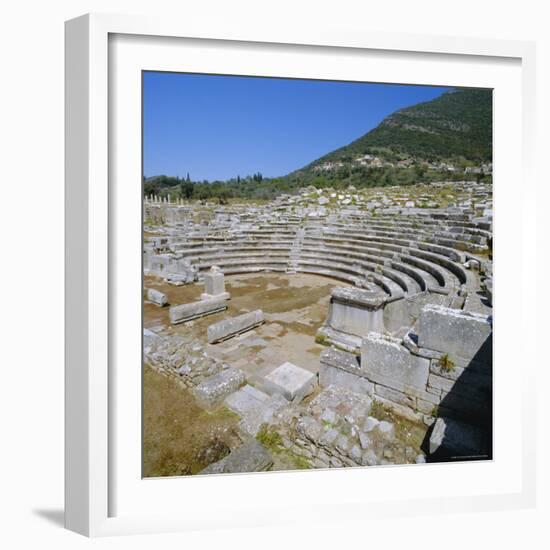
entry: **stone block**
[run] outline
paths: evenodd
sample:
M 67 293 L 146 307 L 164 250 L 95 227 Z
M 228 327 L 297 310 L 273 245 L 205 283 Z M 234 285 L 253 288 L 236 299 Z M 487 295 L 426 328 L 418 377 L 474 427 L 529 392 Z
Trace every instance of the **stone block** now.
M 211 409 L 221 404 L 228 395 L 234 392 L 245 383 L 246 379 L 244 372 L 239 369 L 231 367 L 207 378 L 194 388 L 194 394 L 199 405 L 207 409 Z
M 410 393 L 411 388 L 425 393 L 428 377 L 430 360 L 413 355 L 394 338 L 376 333 L 370 333 L 363 341 L 361 348 L 361 368 L 367 378 L 371 381 L 405 393 Z
M 336 349 L 331 347 L 322 351 L 320 358 L 320 364 L 334 367 L 352 374 L 360 375 L 362 374 L 360 362 L 355 354 Z
M 289 405 L 288 401 L 281 395 L 275 394 L 262 401 L 255 407 L 251 409 L 243 415 L 243 418 L 239 424 L 239 428 L 242 433 L 253 436 L 255 437 L 264 423 L 268 425 L 272 424 L 276 413 Z
M 426 414 L 431 415 L 435 412 L 437 405 L 434 404 L 428 401 L 426 401 L 422 399 L 417 399 L 416 403 L 416 407 L 419 412 Z
M 208 299 L 170 307 L 169 312 L 169 316 L 171 324 L 177 324 L 222 311 L 227 309 L 227 304 L 225 299 Z
M 492 363 L 492 316 L 452 309 L 437 305 L 427 305 L 422 310 L 418 323 L 418 343 L 419 347 L 431 349 L 448 354 L 450 359 L 461 366 L 466 366 L 472 362 L 485 364 Z
M 375 383 L 374 390 L 375 395 L 396 403 L 406 407 L 415 408 L 416 401 L 415 398 L 397 390 L 381 385 Z
M 269 452 L 255 438 L 250 438 L 239 447 L 221 460 L 205 468 L 200 474 L 244 473 L 262 471 L 268 470 L 273 464 L 273 459 Z
M 163 293 L 155 289 L 149 288 L 147 291 L 147 300 L 152 303 L 162 307 L 168 304 L 168 300 L 166 294 Z
M 215 265 L 208 272 L 204 274 L 205 293 L 204 294 L 211 297 L 216 297 L 220 295 L 225 294 L 225 290 L 224 275 Z
M 230 338 L 261 325 L 264 321 L 264 316 L 262 310 L 257 310 L 237 316 L 225 319 L 210 325 L 207 330 L 208 343 L 216 343 Z
M 377 427 L 380 422 L 379 420 L 373 417 L 369 416 L 366 420 L 363 429 L 364 432 L 367 433 L 371 432 L 375 427 Z
M 385 438 L 388 440 L 392 440 L 393 439 L 395 435 L 395 431 L 394 424 L 387 421 L 382 421 L 378 424 L 377 428 L 378 432 Z
M 345 388 L 356 393 L 363 393 L 368 395 L 372 395 L 373 389 L 373 384 L 364 377 L 356 375 L 341 369 L 321 363 L 319 371 L 319 383 L 321 387 L 326 387 L 333 385 Z
M 274 370 L 264 378 L 264 383 L 266 390 L 270 393 L 279 393 L 289 400 L 299 402 L 313 391 L 317 381 L 317 375 L 308 371 L 289 362 L 285 362 Z
M 332 290 L 328 320 L 327 324 L 335 330 L 363 337 L 371 331 L 384 331 L 383 308 L 387 300 L 386 294 L 379 290 L 373 290 L 345 287 L 338 287 Z
M 428 385 L 433 388 L 442 390 L 444 392 L 450 392 L 455 384 L 455 381 L 430 373 L 428 380 Z
M 260 404 L 268 399 L 269 395 L 264 393 L 249 385 L 245 385 L 234 393 L 232 393 L 225 398 L 225 403 L 228 408 L 240 416 L 243 416 L 247 413 L 256 409 Z

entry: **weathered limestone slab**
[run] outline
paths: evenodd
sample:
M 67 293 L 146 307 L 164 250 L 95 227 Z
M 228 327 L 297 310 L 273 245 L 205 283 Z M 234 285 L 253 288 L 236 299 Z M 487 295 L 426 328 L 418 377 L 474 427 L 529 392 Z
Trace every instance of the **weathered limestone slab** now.
M 230 294 L 225 291 L 224 274 L 217 266 L 212 266 L 209 272 L 204 275 L 205 292 L 201 295 L 201 299 L 221 298 L 228 299 L 230 298 Z
M 372 395 L 373 391 L 373 384 L 365 378 L 348 372 L 332 366 L 321 363 L 319 373 L 319 383 L 321 387 L 327 387 L 333 385 L 347 389 L 356 393 Z
M 269 452 L 254 438 L 250 438 L 239 447 L 221 460 L 205 468 L 200 474 L 244 473 L 262 471 L 268 470 L 273 465 L 273 460 Z
M 378 289 L 373 290 L 348 287 L 337 287 L 332 290 L 327 324 L 333 329 L 358 336 L 366 336 L 370 331 L 380 332 L 384 331 L 384 319 L 383 310 L 387 300 L 386 294 Z
M 227 396 L 225 400 L 225 405 L 231 410 L 240 416 L 243 416 L 258 407 L 263 402 L 269 399 L 269 395 L 247 384 L 235 392 Z
M 246 379 L 244 372 L 239 369 L 231 367 L 221 372 L 206 379 L 194 388 L 194 394 L 200 406 L 210 410 L 221 404 L 225 397 L 234 392 L 245 383 Z
M 255 437 L 264 423 L 268 425 L 272 424 L 276 413 L 289 406 L 287 399 L 280 394 L 275 394 L 262 401 L 255 407 L 244 414 L 242 419 L 239 423 L 239 429 L 241 433 Z
M 418 345 L 423 348 L 427 348 L 448 354 L 451 360 L 462 366 L 466 366 L 473 361 L 477 363 L 490 363 L 492 359 L 492 344 L 491 340 L 492 328 L 492 318 L 489 316 L 457 310 L 435 305 L 428 305 L 423 308 L 418 323 Z
M 323 350 L 320 356 L 320 363 L 324 365 L 332 366 L 348 372 L 352 374 L 361 375 L 362 373 L 360 362 L 358 358 L 355 354 L 346 352 L 332 347 Z
M 362 341 L 361 337 L 340 331 L 335 330 L 326 324 L 319 328 L 316 334 L 316 341 L 327 343 L 332 343 L 350 352 L 354 352 L 359 353 Z
M 167 295 L 155 289 L 149 288 L 147 291 L 147 299 L 148 301 L 157 305 L 161 307 L 165 306 L 168 302 Z
M 208 327 L 207 332 L 208 342 L 212 344 L 228 339 L 260 325 L 264 322 L 264 316 L 262 310 L 257 310 L 234 317 L 228 318 L 213 324 Z
M 339 386 L 358 393 L 372 394 L 373 384 L 365 378 L 361 371 L 360 364 L 356 355 L 333 348 L 329 348 L 322 352 L 320 358 L 319 381 L 320 386 L 325 387 L 332 385 Z
M 169 314 L 170 320 L 172 324 L 176 324 L 188 321 L 207 315 L 219 312 L 227 309 L 226 299 L 216 299 L 202 300 L 170 307 Z
M 485 444 L 483 432 L 474 426 L 449 418 L 439 417 L 435 423 L 433 429 L 429 442 L 429 451 L 431 455 L 435 453 L 455 458 L 477 456 L 485 454 Z
M 378 384 L 376 384 L 374 390 L 376 396 L 393 402 L 400 405 L 414 409 L 416 408 L 416 400 L 415 398 L 400 391 Z
M 317 378 L 316 374 L 295 365 L 289 362 L 285 362 L 265 377 L 264 382 L 266 390 L 272 393 L 277 393 L 282 395 L 289 400 L 298 402 L 311 393 L 315 386 Z
M 412 389 L 425 393 L 429 372 L 430 360 L 413 355 L 405 347 L 400 344 L 400 340 L 377 333 L 370 333 L 363 341 L 361 349 L 361 369 L 369 380 L 404 393 L 410 393 Z

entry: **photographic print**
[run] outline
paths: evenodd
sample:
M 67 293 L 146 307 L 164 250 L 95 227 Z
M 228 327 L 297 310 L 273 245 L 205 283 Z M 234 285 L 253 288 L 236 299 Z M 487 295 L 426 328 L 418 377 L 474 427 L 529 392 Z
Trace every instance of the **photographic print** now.
M 493 202 L 492 193 L 492 91 L 488 89 L 144 71 L 142 75 L 143 304 L 143 477 L 156 477 L 419 464 L 492 459 Z

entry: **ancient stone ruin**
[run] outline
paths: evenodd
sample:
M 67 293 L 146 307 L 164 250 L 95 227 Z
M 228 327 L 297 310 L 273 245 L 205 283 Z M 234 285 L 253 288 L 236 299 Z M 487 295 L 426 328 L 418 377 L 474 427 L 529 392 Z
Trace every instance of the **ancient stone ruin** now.
M 205 411 L 225 407 L 238 417 L 239 442 L 224 459 L 207 467 L 202 474 L 288 468 L 288 456 L 296 467 L 317 468 L 415 463 L 440 460 L 490 459 L 492 455 L 492 340 L 493 322 L 492 239 L 492 194 L 490 185 L 463 181 L 453 184 L 340 191 L 306 188 L 297 196 L 282 195 L 268 205 L 232 204 L 226 206 L 159 202 L 149 197 L 144 204 L 145 231 L 156 236 L 144 240 L 144 273 L 162 285 L 202 285 L 201 297 L 193 302 L 169 304 L 169 323 L 144 332 L 144 361 L 188 388 Z M 329 294 L 325 318 L 311 338 L 311 346 L 322 346 L 315 369 L 291 362 L 279 350 L 278 363 L 267 371 L 225 363 L 216 356 L 221 345 L 235 355 L 243 338 L 253 338 L 260 354 L 268 344 L 269 326 L 278 323 L 276 314 L 265 315 L 260 302 L 253 309 L 229 316 L 227 282 L 252 273 L 277 273 L 290 278 L 299 274 L 312 274 L 337 282 Z M 199 338 L 189 339 L 184 328 L 209 315 L 216 317 Z M 145 298 L 160 307 L 169 303 L 164 291 L 149 289 Z

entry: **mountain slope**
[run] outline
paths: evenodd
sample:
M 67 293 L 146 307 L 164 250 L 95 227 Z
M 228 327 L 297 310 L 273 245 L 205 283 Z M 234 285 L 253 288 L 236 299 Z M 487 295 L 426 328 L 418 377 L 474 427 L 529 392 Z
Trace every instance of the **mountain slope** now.
M 385 118 L 376 128 L 349 144 L 330 153 L 311 163 L 302 170 L 307 171 L 326 163 L 335 162 L 350 163 L 364 155 L 375 155 L 386 160 L 397 160 L 407 158 L 417 160 L 435 161 L 464 159 L 475 163 L 490 162 L 492 157 L 492 90 L 457 89 L 446 93 L 431 101 L 419 104 L 399 110 Z

